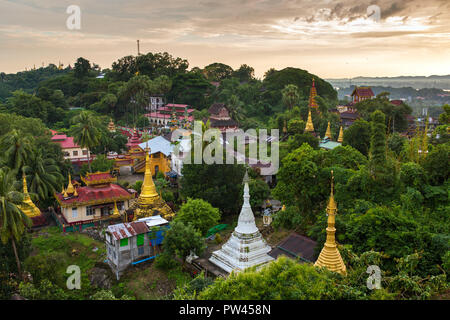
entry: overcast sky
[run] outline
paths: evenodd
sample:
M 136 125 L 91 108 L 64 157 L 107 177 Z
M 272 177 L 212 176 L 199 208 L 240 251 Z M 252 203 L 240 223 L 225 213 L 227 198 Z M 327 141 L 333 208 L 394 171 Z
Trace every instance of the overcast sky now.
M 140 40 L 142 52 L 166 52 L 188 60 L 191 68 L 195 66 L 202 67 L 214 62 L 221 62 L 237 68 L 244 63 L 254 67 L 258 77 L 262 77 L 265 71 L 272 67 L 279 69 L 289 66 L 301 68 L 325 78 L 334 78 L 364 76 L 381 76 L 450 74 L 450 0 L 225 0 L 166 0 L 162 1 L 148 0 L 0 0 L 0 71 L 9 73 L 58 62 L 71 65 L 80 56 L 107 68 L 120 57 L 137 54 L 136 39 Z M 81 30 L 69 30 L 65 24 L 69 16 L 65 11 L 69 5 L 78 5 L 81 10 Z M 372 5 L 380 7 L 379 20 L 377 13 L 367 9 Z

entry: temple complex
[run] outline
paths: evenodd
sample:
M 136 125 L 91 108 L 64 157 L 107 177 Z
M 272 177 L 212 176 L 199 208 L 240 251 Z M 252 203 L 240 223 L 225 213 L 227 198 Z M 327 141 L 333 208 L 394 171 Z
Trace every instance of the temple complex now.
M 87 227 L 96 225 L 100 221 L 106 221 L 117 218 L 121 218 L 121 212 L 128 209 L 130 200 L 135 196 L 116 183 L 117 178 L 111 176 L 109 172 L 98 172 L 94 173 L 88 173 L 80 179 L 87 185 L 80 187 L 75 187 L 69 174 L 69 182 L 67 188 L 63 188 L 61 193 L 55 193 L 55 197 L 60 206 L 61 214 L 54 217 L 56 221 L 63 231 L 72 231 L 78 228 L 81 230 Z
M 230 274 L 233 271 L 241 271 L 247 268 L 255 266 L 261 266 L 273 260 L 275 260 L 267 254 L 272 250 L 263 238 L 256 225 L 254 215 L 251 208 L 249 200 L 250 198 L 248 180 L 249 182 L 247 171 L 244 178 L 244 202 L 238 219 L 238 223 L 234 231 L 228 241 L 224 244 L 220 250 L 214 251 L 208 260 Z
M 326 228 L 327 236 L 326 241 L 323 248 L 320 253 L 318 258 L 314 265 L 320 267 L 324 267 L 330 270 L 341 274 L 346 275 L 346 267 L 339 252 L 335 239 L 335 217 L 337 210 L 337 206 L 334 197 L 333 189 L 334 185 L 334 180 L 333 171 L 331 171 L 332 178 L 331 179 L 331 193 L 328 205 L 327 204 L 328 227 Z
M 173 218 L 174 214 L 172 210 L 165 202 L 160 195 L 156 192 L 156 187 L 152 178 L 151 165 L 149 154 L 149 148 L 146 148 L 145 172 L 144 179 L 141 189 L 141 192 L 137 201 L 137 202 L 130 208 L 134 210 L 134 220 L 142 218 L 154 216 L 159 215 L 165 219 L 170 220 Z

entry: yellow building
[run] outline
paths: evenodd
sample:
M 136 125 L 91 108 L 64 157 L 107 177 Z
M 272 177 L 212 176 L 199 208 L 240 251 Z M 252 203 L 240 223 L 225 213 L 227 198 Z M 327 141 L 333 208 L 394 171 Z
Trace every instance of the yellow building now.
M 318 258 L 314 265 L 320 267 L 324 267 L 330 270 L 341 274 L 346 275 L 346 267 L 341 256 L 336 244 L 335 237 L 335 216 L 337 211 L 337 207 L 336 203 L 334 199 L 333 188 L 334 182 L 333 171 L 331 171 L 332 176 L 331 189 L 331 193 L 328 205 L 327 204 L 328 226 L 326 229 L 327 233 L 327 237 L 323 249 L 322 249 Z

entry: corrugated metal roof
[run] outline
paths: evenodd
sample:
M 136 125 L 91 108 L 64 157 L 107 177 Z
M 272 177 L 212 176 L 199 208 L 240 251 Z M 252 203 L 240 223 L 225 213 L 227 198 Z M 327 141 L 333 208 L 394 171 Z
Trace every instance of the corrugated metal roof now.
M 108 232 L 112 234 L 115 238 L 117 240 L 118 240 L 131 237 L 140 234 L 149 232 L 149 230 L 146 223 L 137 221 L 139 222 L 123 223 L 121 223 L 113 225 L 108 226 Z

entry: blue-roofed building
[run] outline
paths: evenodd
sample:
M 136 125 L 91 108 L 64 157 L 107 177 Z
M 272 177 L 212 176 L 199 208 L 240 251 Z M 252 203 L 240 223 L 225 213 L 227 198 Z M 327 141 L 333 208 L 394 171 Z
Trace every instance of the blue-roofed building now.
M 158 136 L 145 142 L 139 144 L 139 146 L 143 151 L 148 146 L 149 149 L 150 163 L 152 174 L 156 176 L 156 174 L 160 171 L 166 175 L 171 169 L 170 161 L 171 155 L 175 146 L 171 142 L 162 136 Z M 135 165 L 135 171 L 140 172 L 138 171 L 143 168 L 137 168 Z M 145 166 L 145 161 L 142 161 L 141 167 Z
M 328 150 L 332 150 L 337 147 L 342 145 L 341 143 L 333 141 L 332 141 L 328 138 L 326 137 L 320 141 L 319 146 L 320 148 Z

